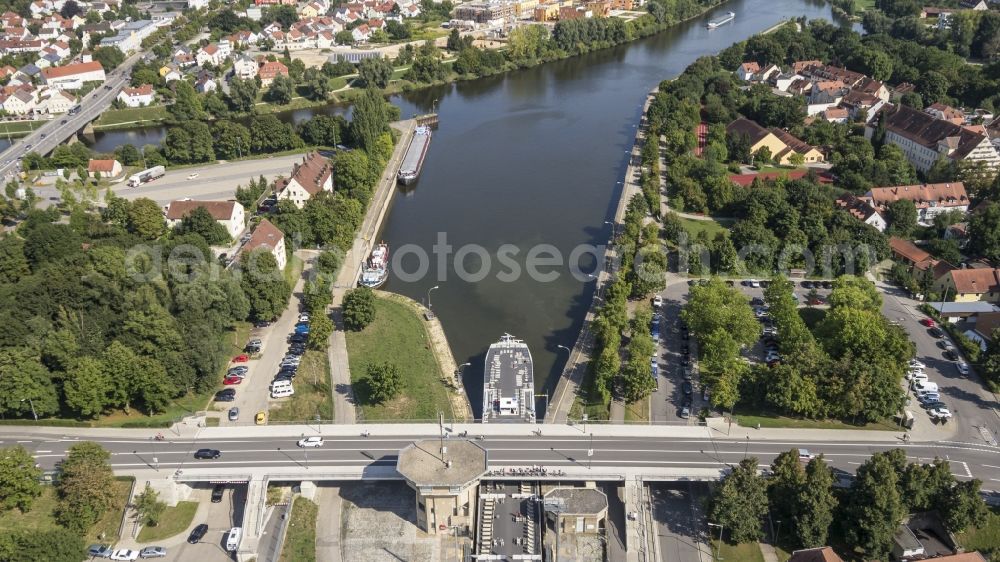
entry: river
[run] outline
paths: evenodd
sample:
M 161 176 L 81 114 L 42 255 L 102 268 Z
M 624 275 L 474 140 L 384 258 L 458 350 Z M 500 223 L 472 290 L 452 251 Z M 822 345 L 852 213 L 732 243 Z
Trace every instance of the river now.
M 394 98 L 404 116 L 427 112 L 435 105 L 442 123 L 434 135 L 420 181 L 397 195 L 381 236 L 394 251 L 413 244 L 429 253 L 441 233 L 456 250 L 467 244 L 478 244 L 492 256 L 490 275 L 478 282 L 459 279 L 449 255 L 445 276 L 438 278 L 434 255 L 429 274 L 420 280 L 403 280 L 397 270 L 384 288 L 424 302 L 431 287 L 438 286 L 431 294 L 433 309 L 442 321 L 457 363 L 472 363 L 463 373 L 475 413 L 479 416 L 484 350 L 506 332 L 527 341 L 533 354 L 536 385 L 540 393 L 552 390 L 568 354 L 556 346 L 573 347 L 595 284 L 574 279 L 564 268 L 538 268 L 559 273 L 557 280 L 544 282 L 523 275 L 512 281 L 498 279 L 497 248 L 508 243 L 521 249 L 514 259 L 523 266 L 529 248 L 549 243 L 565 256 L 580 244 L 601 244 L 609 238 L 610 228 L 605 222 L 613 215 L 622 176 L 646 94 L 663 79 L 674 77 L 699 56 L 712 54 L 790 17 L 832 18 L 829 6 L 817 0 L 734 0 L 701 17 L 631 44 L 500 76 L 412 92 Z M 97 134 L 95 148 L 106 152 L 125 142 L 136 144 L 157 143 L 164 134 L 162 128 Z M 705 23 L 728 11 L 736 12 L 735 21 L 715 30 L 705 29 Z M 409 251 L 400 262 L 403 271 L 414 272 L 420 260 Z M 475 272 L 482 263 L 474 254 L 464 261 L 467 270 Z M 310 110 L 283 115 L 288 121 L 309 117 Z

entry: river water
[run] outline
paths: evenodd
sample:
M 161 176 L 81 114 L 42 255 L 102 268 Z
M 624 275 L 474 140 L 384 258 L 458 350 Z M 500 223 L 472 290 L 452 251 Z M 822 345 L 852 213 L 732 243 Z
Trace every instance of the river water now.
M 520 249 L 513 259 L 523 268 L 529 249 L 546 243 L 565 256 L 582 244 L 602 244 L 609 238 L 610 228 L 605 222 L 613 216 L 624 170 L 646 94 L 663 79 L 674 77 L 699 56 L 713 54 L 788 17 L 832 18 L 829 6 L 817 0 L 734 0 L 703 16 L 655 36 L 626 45 L 501 76 L 422 90 L 394 98 L 404 117 L 437 109 L 441 124 L 436 131 L 419 182 L 397 195 L 381 236 L 401 258 L 385 288 L 425 302 L 430 288 L 433 308 L 443 324 L 457 363 L 472 363 L 463 374 L 477 418 L 480 410 L 483 360 L 487 347 L 507 332 L 528 342 L 533 356 L 536 387 L 541 394 L 552 389 L 569 354 L 556 346 L 573 347 L 594 289 L 594 282 L 574 278 L 565 267 L 538 267 L 559 274 L 553 282 L 534 279 L 524 271 L 514 280 L 497 278 L 511 269 L 497 262 L 497 248 L 510 243 Z M 432 248 L 442 235 L 455 251 L 472 243 L 487 251 L 489 263 L 474 252 L 464 259 L 465 270 L 474 273 L 489 265 L 483 280 L 462 280 L 454 267 L 454 255 L 434 255 Z M 97 134 L 94 149 L 108 152 L 122 143 L 157 144 L 164 134 L 163 128 Z M 429 273 L 419 279 L 403 278 L 403 272 L 415 273 L 420 263 L 415 247 L 429 255 Z M 736 12 L 736 20 L 710 32 L 704 23 L 729 11 Z M 313 111 L 343 111 L 337 107 L 286 113 L 282 118 L 291 121 L 308 118 Z M 444 272 L 436 271 L 439 256 L 445 261 Z

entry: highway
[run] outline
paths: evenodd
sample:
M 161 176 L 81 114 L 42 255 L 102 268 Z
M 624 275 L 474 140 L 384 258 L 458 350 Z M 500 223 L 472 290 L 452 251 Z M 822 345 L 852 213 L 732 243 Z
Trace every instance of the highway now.
M 107 73 L 104 85 L 98 87 L 78 101 L 80 111 L 73 115 L 58 115 L 49 122 L 13 144 L 0 154 L 0 175 L 5 176 L 17 171 L 20 159 L 25 154 L 33 151 L 44 155 L 49 153 L 107 110 L 122 88 L 129 83 L 132 66 L 143 56 L 143 51 L 139 51 L 125 60 L 117 69 Z
M 874 452 L 903 447 L 911 461 L 929 462 L 936 456 L 948 459 L 957 478 L 981 478 L 984 489 L 1000 490 L 1000 448 L 984 444 L 952 442 L 901 443 L 898 433 L 882 432 L 779 430 L 726 436 L 714 429 L 647 427 L 646 435 L 629 426 L 593 426 L 592 436 L 569 426 L 561 427 L 558 436 L 545 425 L 547 436 L 523 435 L 530 424 L 510 430 L 494 426 L 484 440 L 476 440 L 487 452 L 490 469 L 539 465 L 576 474 L 614 474 L 623 469 L 641 472 L 662 469 L 699 472 L 706 475 L 754 455 L 765 469 L 778 453 L 795 448 L 806 448 L 814 454 L 822 454 L 833 468 L 850 474 Z M 112 454 L 111 464 L 117 473 L 146 472 L 155 462 L 159 471 L 198 469 L 256 472 L 329 469 L 395 465 L 397 452 L 415 440 L 438 437 L 435 432 L 394 425 L 368 426 L 378 433 L 362 438 L 359 426 L 330 426 L 310 426 L 207 428 L 179 437 L 169 432 L 165 441 L 152 441 L 153 430 L 102 430 L 98 439 Z M 70 446 L 86 437 L 87 430 L 18 428 L 7 427 L 0 430 L 0 447 L 20 444 L 31 450 L 43 468 L 52 470 Z M 325 435 L 323 448 L 299 449 L 295 443 L 302 435 Z M 195 460 L 192 453 L 199 448 L 221 449 L 222 457 L 216 460 Z M 457 425 L 454 431 L 467 430 L 473 435 L 481 425 Z M 586 456 L 591 447 L 594 456 Z

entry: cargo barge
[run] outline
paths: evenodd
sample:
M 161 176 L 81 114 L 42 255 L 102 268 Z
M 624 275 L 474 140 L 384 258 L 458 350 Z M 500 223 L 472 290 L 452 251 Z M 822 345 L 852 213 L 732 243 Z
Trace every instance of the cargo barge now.
M 536 418 L 534 394 L 533 361 L 527 344 L 506 333 L 498 342 L 491 345 L 485 357 L 482 423 L 499 422 L 519 422 L 534 423 Z
M 427 126 L 417 126 L 415 130 L 409 146 L 405 154 L 397 176 L 398 182 L 404 185 L 409 185 L 416 181 L 419 176 L 431 139 L 431 129 Z
M 713 21 L 708 23 L 707 26 L 708 29 L 715 29 L 731 21 L 735 18 L 735 12 L 728 12 L 728 14 L 718 20 Z

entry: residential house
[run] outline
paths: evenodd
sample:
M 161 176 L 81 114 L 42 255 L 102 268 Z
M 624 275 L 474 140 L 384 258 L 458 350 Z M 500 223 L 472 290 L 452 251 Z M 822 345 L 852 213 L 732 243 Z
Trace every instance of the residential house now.
M 967 212 L 969 207 L 969 200 L 963 182 L 949 182 L 951 183 L 922 184 L 873 188 L 862 197 L 877 209 L 881 211 L 886 211 L 892 202 L 902 199 L 907 199 L 913 202 L 918 212 L 918 222 L 925 224 L 931 224 L 935 215 L 949 211 Z
M 85 82 L 95 81 L 104 82 L 106 77 L 104 70 L 100 63 L 96 61 L 85 63 L 75 63 L 60 67 L 46 68 L 41 71 L 42 83 L 56 89 L 67 89 L 72 90 L 81 88 Z
M 211 64 L 215 66 L 221 66 L 231 54 L 231 44 L 224 40 L 217 43 L 213 43 L 199 49 L 195 56 L 195 61 L 199 66 L 203 66 L 207 64 Z
M 861 92 L 865 94 L 872 95 L 881 100 L 888 102 L 890 98 L 890 94 L 889 90 L 884 83 L 865 76 L 860 83 L 854 86 L 852 90 Z
M 752 81 L 756 75 L 760 72 L 760 66 L 756 61 L 742 62 L 735 72 L 737 79 L 746 82 Z
M 810 71 L 814 68 L 819 67 L 823 65 L 822 61 L 818 60 L 805 60 L 801 61 L 796 61 L 792 63 L 792 71 L 795 73 L 804 74 Z
M 316 16 L 321 15 L 320 8 L 317 4 L 311 2 L 299 7 L 298 11 L 299 15 L 304 18 L 311 18 Z
M 881 232 L 885 231 L 888 225 L 887 221 L 881 213 L 874 207 L 867 202 L 860 199 L 851 194 L 847 194 L 835 200 L 837 205 L 857 219 L 868 225 L 872 226 Z
M 178 67 L 173 63 L 164 66 L 159 69 L 159 73 L 166 83 L 168 83 L 172 81 L 181 79 L 183 76 Z
M 238 202 L 233 200 L 223 201 L 196 201 L 187 199 L 171 201 L 165 212 L 167 225 L 172 229 L 180 224 L 183 218 L 199 207 L 206 209 L 214 219 L 225 227 L 227 232 L 233 239 L 237 239 L 244 229 L 246 217 L 244 207 Z
M 197 92 L 202 93 L 208 93 L 216 91 L 218 87 L 218 85 L 214 78 L 209 75 L 201 75 L 196 81 L 194 87 Z
M 965 116 L 962 111 L 944 104 L 937 102 L 925 108 L 924 112 L 936 119 L 947 121 L 961 126 L 965 121 Z
M 940 294 L 948 296 L 942 300 L 952 300 L 956 302 L 984 301 L 994 303 L 1000 302 L 1000 269 L 986 268 L 968 268 L 964 269 L 953 269 L 935 281 L 935 290 Z
M 850 90 L 843 98 L 840 102 L 839 106 L 848 110 L 851 119 L 861 120 L 862 115 L 866 123 L 870 122 L 887 102 L 876 95 L 858 90 Z
M 727 126 L 727 135 L 744 135 L 748 137 L 752 154 L 756 154 L 762 147 L 767 147 L 773 160 L 782 165 L 790 165 L 793 154 L 801 154 L 805 163 L 823 162 L 824 158 L 823 154 L 817 149 L 798 139 L 786 131 L 777 128 L 765 129 L 753 121 L 743 118 L 738 118 Z
M 988 3 L 984 0 L 961 0 L 959 4 L 963 8 L 970 10 L 979 11 L 985 11 L 989 9 Z
M 34 95 L 23 90 L 18 90 L 7 96 L 2 103 L 3 110 L 7 113 L 13 115 L 26 115 L 30 113 L 34 110 L 36 102 Z
M 275 185 L 275 192 L 279 200 L 285 199 L 292 201 L 297 207 L 302 208 L 311 197 L 323 191 L 332 192 L 333 188 L 332 171 L 331 162 L 318 153 L 312 152 L 303 157 L 302 163 L 296 163 L 289 178 L 284 178 L 277 181 Z
M 245 80 L 251 79 L 258 74 L 258 64 L 250 57 L 241 54 L 234 60 L 233 67 L 233 75 Z
M 817 66 L 812 66 L 803 74 L 807 74 L 815 80 L 834 81 L 840 81 L 850 88 L 854 88 L 860 85 L 862 81 L 867 78 L 864 74 L 852 71 L 845 68 L 837 67 L 830 65 L 819 65 Z
M 834 552 L 832 548 L 825 546 L 823 547 L 799 550 L 794 551 L 787 562 L 844 562 L 842 558 Z
M 371 31 L 367 24 L 362 24 L 351 31 L 353 39 L 357 43 L 364 43 L 368 41 L 371 36 Z
M 148 106 L 152 104 L 154 100 L 154 93 L 152 85 L 148 84 L 144 84 L 138 87 L 126 87 L 122 89 L 117 98 L 119 100 L 127 106 L 132 108 Z
M 847 123 L 850 117 L 850 114 L 848 109 L 841 107 L 835 107 L 833 108 L 829 108 L 820 113 L 820 117 L 829 122 L 834 123 Z
M 277 262 L 279 270 L 284 270 L 287 261 L 285 243 L 283 232 L 266 219 L 263 219 L 255 228 L 250 238 L 240 249 L 240 254 L 249 253 L 260 248 L 269 249 Z
M 123 173 L 123 168 L 121 163 L 114 159 L 91 159 L 88 163 L 88 171 L 90 175 L 95 177 L 98 172 L 102 178 L 115 178 L 119 176 Z
M 771 86 L 777 90 L 783 92 L 788 92 L 789 89 L 796 81 L 804 79 L 802 75 L 794 73 L 778 73 L 771 75 L 768 81 Z
M 143 40 L 150 36 L 159 29 L 160 25 L 158 22 L 151 20 L 137 20 L 125 24 L 118 32 L 118 34 L 112 37 L 106 37 L 102 39 L 101 46 L 112 46 L 117 48 L 127 54 L 139 50 Z
M 792 163 L 791 159 L 794 154 L 801 155 L 804 164 L 824 162 L 825 156 L 818 149 L 802 141 L 790 133 L 772 126 L 771 131 L 785 146 L 784 150 L 772 154 L 774 161 L 784 165 L 788 165 Z
M 263 87 L 269 87 L 275 78 L 280 75 L 287 77 L 288 75 L 288 70 L 286 66 L 279 61 L 267 61 L 260 65 L 257 71 L 257 76 L 259 76 Z
M 934 260 L 933 256 L 929 253 L 921 249 L 911 242 L 907 240 L 893 236 L 889 240 L 889 245 L 894 259 L 898 262 L 912 268 Z
M 902 105 L 893 106 L 887 105 L 881 113 L 886 133 L 885 140 L 900 147 L 908 159 L 917 170 L 926 173 L 941 157 L 957 161 L 982 162 L 989 168 L 995 170 L 1000 168 L 1000 154 L 986 133 L 973 131 L 951 122 L 935 118 L 927 113 Z M 871 138 L 875 130 L 875 124 L 869 124 L 866 128 L 866 137 Z
M 77 97 L 65 90 L 46 90 L 47 96 L 42 98 L 35 107 L 35 113 L 60 114 L 67 113 L 77 102 Z

